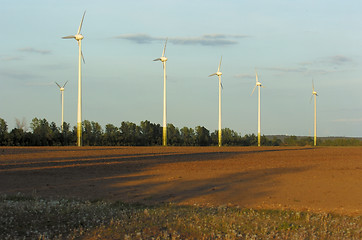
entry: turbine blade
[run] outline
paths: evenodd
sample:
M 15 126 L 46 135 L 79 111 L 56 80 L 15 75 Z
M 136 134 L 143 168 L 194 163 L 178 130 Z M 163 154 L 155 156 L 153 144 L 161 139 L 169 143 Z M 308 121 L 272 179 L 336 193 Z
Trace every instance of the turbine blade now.
M 258 85 L 255 85 L 253 90 L 251 94 L 251 96 L 252 96 L 257 86 Z
M 56 82 L 55 82 L 58 87 L 61 88 L 61 86 Z
M 218 68 L 218 73 L 220 71 L 222 59 L 222 55 L 220 61 Z
M 77 34 L 79 34 L 81 30 L 83 22 L 83 20 L 86 12 L 85 10 L 80 24 L 78 30 Z
M 81 50 L 81 55 L 84 65 L 85 63 L 85 59 L 83 55 L 83 52 Z
M 221 82 L 221 87 L 223 91 L 223 84 Z
M 154 59 L 153 61 L 161 61 L 161 58 L 156 58 L 158 59 Z
M 214 73 L 210 75 L 209 74 L 209 78 L 211 76 L 217 75 L 218 74 Z
M 255 69 L 256 77 L 256 82 L 258 82 L 258 78 L 257 71 Z
M 67 80 L 63 86 L 64 89 L 65 85 L 69 82 Z
M 165 55 L 166 46 L 168 39 L 168 38 L 166 38 L 166 39 L 163 51 L 162 56 L 163 58 Z
M 263 88 L 266 88 L 262 85 L 259 85 Z
M 66 37 L 62 37 L 62 39 L 70 39 L 74 38 L 75 40 L 75 36 L 64 36 Z
M 312 79 L 312 85 L 313 93 L 315 91 L 314 88 L 314 79 Z

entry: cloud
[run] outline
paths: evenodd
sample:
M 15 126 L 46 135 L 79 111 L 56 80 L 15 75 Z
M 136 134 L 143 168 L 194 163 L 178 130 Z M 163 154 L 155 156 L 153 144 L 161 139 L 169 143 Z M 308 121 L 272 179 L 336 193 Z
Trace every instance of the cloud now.
M 4 77 L 5 78 L 11 79 L 20 80 L 37 79 L 41 76 L 30 73 L 26 73 L 24 72 L 7 69 L 5 70 L 0 70 L 0 75 Z
M 41 86 L 39 87 L 44 86 L 52 86 L 54 85 L 55 87 L 55 83 L 45 82 L 28 82 L 24 85 L 29 86 Z
M 123 39 L 131 41 L 136 43 L 139 44 L 152 43 L 150 42 L 161 40 L 161 38 L 155 38 L 157 37 L 152 37 L 146 34 L 123 34 L 113 37 L 116 39 Z M 162 39 L 166 39 L 164 38 L 162 38 Z
M 255 75 L 249 74 L 235 74 L 234 76 L 235 78 L 248 79 L 254 79 L 255 77 Z
M 341 55 L 333 55 L 335 56 L 330 56 L 322 58 L 312 61 L 307 62 L 303 62 L 299 63 L 299 65 L 306 66 L 320 65 L 339 66 L 344 65 L 349 63 L 353 63 L 353 59 L 349 57 Z
M 334 65 L 339 65 L 352 62 L 352 59 L 345 56 L 339 55 L 334 55 L 336 56 L 331 56 L 326 59 L 326 61 Z
M 45 54 L 49 54 L 52 52 L 49 50 L 42 50 L 29 47 L 25 48 L 21 48 L 17 50 L 21 52 L 33 53 L 45 55 Z
M 167 40 L 175 44 L 184 45 L 201 45 L 205 46 L 228 45 L 238 44 L 238 39 L 250 37 L 249 36 L 243 35 L 217 34 L 206 34 L 201 36 L 191 37 L 171 37 Z M 138 44 L 142 44 L 151 43 L 155 41 L 162 41 L 166 39 L 166 37 L 153 37 L 146 34 L 139 33 L 137 34 L 123 34 L 113 37 L 116 39 L 123 39 L 128 40 L 134 42 Z
M 3 56 L 5 57 L 1 57 L 0 60 L 3 61 L 15 61 L 22 60 L 22 58 L 17 56 Z
M 265 67 L 267 68 L 263 68 L 261 69 L 267 70 L 281 72 L 287 73 L 292 72 L 297 72 L 299 73 L 307 71 L 307 68 L 302 67 L 296 68 L 292 68 L 276 67 Z
M 340 119 L 332 120 L 332 122 L 336 122 L 347 123 L 357 123 L 362 122 L 362 118 L 353 118 L 349 119 L 343 118 L 345 119 Z

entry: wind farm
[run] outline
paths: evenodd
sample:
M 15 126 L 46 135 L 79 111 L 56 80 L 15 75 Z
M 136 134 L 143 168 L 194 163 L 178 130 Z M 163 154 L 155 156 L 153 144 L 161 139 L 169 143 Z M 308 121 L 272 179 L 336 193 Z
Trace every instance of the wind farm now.
M 362 100 L 361 95 L 362 58 L 359 54 L 361 47 L 360 15 L 361 3 L 353 0 L 347 4 L 341 2 L 307 1 L 296 5 L 275 2 L 229 1 L 219 5 L 202 0 L 193 2 L 127 1 L 92 2 L 84 1 L 9 1 L 2 5 L 2 43 L 0 47 L 0 180 L 0 239 L 249 239 L 361 239 Z

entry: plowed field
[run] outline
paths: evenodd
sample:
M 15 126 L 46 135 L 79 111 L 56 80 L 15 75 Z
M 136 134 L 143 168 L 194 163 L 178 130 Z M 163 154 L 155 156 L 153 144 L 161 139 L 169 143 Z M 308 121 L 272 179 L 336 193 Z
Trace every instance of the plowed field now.
M 77 197 L 89 199 L 121 200 L 131 202 L 153 203 L 168 202 L 183 204 L 212 205 L 237 205 L 241 207 L 304 210 L 331 212 L 352 215 L 362 215 L 362 147 L 319 147 L 315 148 L 283 147 L 127 147 L 0 147 L 0 194 L 9 194 L 24 193 L 47 197 Z

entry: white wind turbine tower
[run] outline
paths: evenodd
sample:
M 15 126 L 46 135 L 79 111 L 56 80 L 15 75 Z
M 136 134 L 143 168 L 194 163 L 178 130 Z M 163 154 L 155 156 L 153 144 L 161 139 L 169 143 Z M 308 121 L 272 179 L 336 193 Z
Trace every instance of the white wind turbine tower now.
M 261 116 L 260 103 L 260 87 L 264 87 L 263 88 L 265 87 L 259 82 L 257 73 L 255 70 L 256 76 L 256 84 L 251 94 L 252 96 L 254 92 L 256 87 L 258 87 L 258 146 L 262 145 L 260 144 L 261 136 L 261 125 L 260 120 Z
M 222 143 L 222 137 L 221 120 L 221 87 L 222 89 L 221 78 L 222 72 L 220 72 L 221 65 L 222 59 L 222 55 L 221 57 L 217 72 L 210 75 L 209 74 L 209 78 L 211 76 L 217 75 L 219 80 L 219 114 L 218 131 L 218 146 L 221 147 Z
M 64 115 L 64 88 L 68 81 L 61 87 L 57 82 L 55 82 L 58 87 L 59 87 L 61 95 L 61 131 L 63 132 Z
M 314 86 L 314 82 L 312 79 L 312 98 L 314 95 L 314 146 L 318 145 L 317 144 L 317 126 L 316 117 L 317 119 L 316 114 L 317 114 L 316 109 L 316 96 L 318 96 L 317 92 L 315 90 Z
M 81 41 L 84 37 L 80 34 L 83 22 L 84 17 L 86 12 L 84 12 L 82 19 L 79 26 L 77 34 L 73 36 L 74 35 L 63 37 L 63 39 L 73 39 L 73 38 L 77 41 L 79 48 L 78 70 L 78 102 L 77 121 L 77 146 L 81 146 L 82 128 L 81 123 L 82 125 L 82 115 L 81 117 L 82 108 L 81 99 L 82 101 L 81 93 L 82 95 L 81 86 L 81 62 L 82 58 L 84 63 L 85 63 L 81 47 Z
M 167 131 L 166 112 L 166 62 L 168 59 L 169 58 L 165 57 L 166 44 L 167 44 L 167 39 L 166 39 L 162 55 L 162 57 L 152 60 L 155 61 L 161 61 L 163 65 L 164 76 L 164 80 L 163 99 L 163 138 L 162 140 L 163 146 L 167 146 Z

